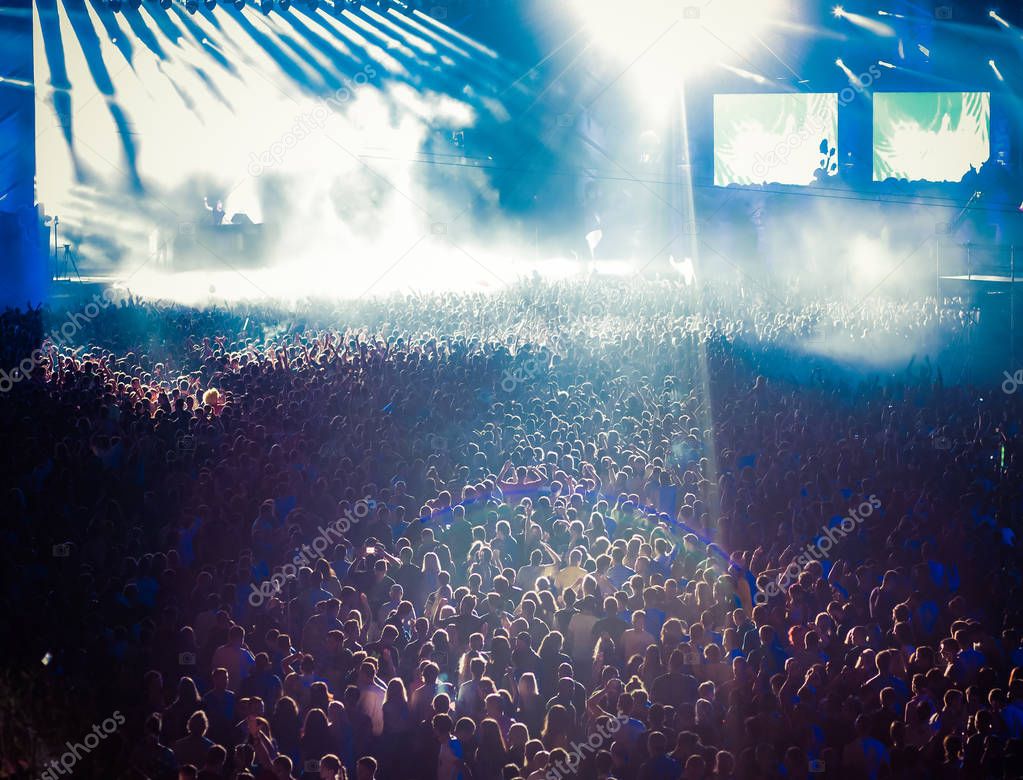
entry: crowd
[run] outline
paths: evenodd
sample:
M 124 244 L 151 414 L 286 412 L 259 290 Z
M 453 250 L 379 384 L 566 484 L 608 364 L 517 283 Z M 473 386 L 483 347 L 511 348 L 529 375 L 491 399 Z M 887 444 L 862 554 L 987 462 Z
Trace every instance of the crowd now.
M 1014 778 L 1023 775 L 1023 647 L 1020 630 L 1020 396 L 954 382 L 928 357 L 879 375 L 843 370 L 806 346 L 823 337 L 877 349 L 892 342 L 952 345 L 972 325 L 971 311 L 932 303 L 806 303 L 660 281 L 527 283 L 493 295 L 447 295 L 281 308 L 267 304 L 197 309 L 127 298 L 98 313 L 69 345 L 46 342 L 46 311 L 7 311 L 0 319 L 8 367 L 40 348 L 37 364 L 0 396 L 0 421 L 9 443 L 0 456 L 6 513 L 0 550 L 7 670 L 0 679 L 0 777 L 256 780 L 783 780 L 886 778 Z

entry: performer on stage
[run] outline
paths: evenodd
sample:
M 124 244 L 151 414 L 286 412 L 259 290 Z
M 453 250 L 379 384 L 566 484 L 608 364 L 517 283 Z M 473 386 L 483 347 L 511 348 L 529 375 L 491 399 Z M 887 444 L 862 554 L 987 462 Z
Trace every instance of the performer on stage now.
M 222 201 L 218 199 L 215 206 L 210 206 L 208 199 L 204 196 L 204 206 L 211 214 L 212 225 L 219 226 L 224 222 L 225 216 L 224 206 Z

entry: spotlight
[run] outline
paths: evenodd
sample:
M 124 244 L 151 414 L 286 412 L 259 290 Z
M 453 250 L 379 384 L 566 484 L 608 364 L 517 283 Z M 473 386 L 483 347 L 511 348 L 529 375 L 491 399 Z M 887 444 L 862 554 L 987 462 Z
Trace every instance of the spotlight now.
M 122 5 L 121 0 L 109 0 L 108 6 L 112 11 L 116 13 L 121 11 Z
M 185 7 L 188 13 L 193 14 L 198 10 L 198 5 L 197 0 L 185 0 Z
M 889 62 L 883 60 L 879 60 L 877 65 L 890 69 L 896 69 L 895 65 Z
M 999 24 L 1005 28 L 1009 28 L 1009 23 L 1002 17 L 999 14 L 996 10 L 989 10 L 989 16 Z
M 161 9 L 166 10 L 170 9 L 172 4 L 172 0 L 159 0 L 159 5 Z
M 832 10 L 832 15 L 836 18 L 841 18 L 845 15 L 845 11 L 842 5 L 835 5 Z
M 278 11 L 286 11 L 290 8 L 291 4 L 291 0 L 278 0 Z
M 245 7 L 245 0 L 234 0 L 233 4 L 236 10 L 241 10 Z
M 346 6 L 350 8 L 354 11 L 359 11 L 362 5 L 361 0 L 344 0 L 340 3 L 341 7 Z M 337 7 L 338 3 L 335 4 Z
M 305 4 L 309 10 L 314 11 L 318 6 L 318 0 L 306 0 Z
M 204 0 L 204 5 L 207 10 L 213 10 L 216 5 L 216 0 Z
M 994 60 L 990 59 L 988 63 L 995 75 L 999 81 L 1004 81 L 1004 78 L 996 64 Z
M 269 14 L 272 9 L 273 5 L 273 0 L 260 0 L 259 5 L 261 11 L 265 14 Z
M 128 0 L 128 4 L 134 9 L 138 10 L 142 4 L 142 0 Z
M 837 58 L 835 61 L 836 66 L 840 67 L 841 68 L 845 66 L 844 62 L 841 58 Z

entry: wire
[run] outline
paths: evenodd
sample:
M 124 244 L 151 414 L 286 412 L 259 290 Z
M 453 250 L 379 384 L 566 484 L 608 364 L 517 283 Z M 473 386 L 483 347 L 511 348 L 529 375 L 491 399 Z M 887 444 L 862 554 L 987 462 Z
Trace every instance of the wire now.
M 963 201 L 945 197 L 919 194 L 902 196 L 886 193 L 857 195 L 838 188 L 815 187 L 811 190 L 804 188 L 793 190 L 765 189 L 761 186 L 730 185 L 726 187 L 710 184 L 693 182 L 693 188 L 727 192 L 743 191 L 755 193 L 846 200 L 903 205 L 919 205 L 957 209 L 964 207 Z M 436 155 L 448 157 L 459 157 L 470 162 L 458 162 L 443 160 L 405 158 L 379 154 L 360 154 L 359 158 L 396 162 L 508 172 L 541 174 L 555 176 L 583 176 L 589 179 L 601 181 L 616 181 L 666 185 L 680 185 L 684 183 L 682 179 L 664 179 L 635 176 L 620 176 L 596 173 L 584 168 L 562 170 L 474 163 L 493 163 L 492 158 L 479 158 L 462 155 Z M 970 210 L 994 213 L 1019 213 L 1017 207 L 997 208 L 974 206 Z

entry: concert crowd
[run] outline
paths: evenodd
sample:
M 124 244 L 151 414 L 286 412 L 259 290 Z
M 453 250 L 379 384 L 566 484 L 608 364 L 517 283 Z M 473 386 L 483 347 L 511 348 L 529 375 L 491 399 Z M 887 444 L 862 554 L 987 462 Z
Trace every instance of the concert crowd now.
M 1023 762 L 1023 642 L 1020 635 L 1021 393 L 971 385 L 948 372 L 942 353 L 965 349 L 973 314 L 956 302 L 807 302 L 740 289 L 635 279 L 522 284 L 501 292 L 302 305 L 241 304 L 195 308 L 125 297 L 83 322 L 70 344 L 45 336 L 65 315 L 32 308 L 0 315 L 4 377 L 0 421 L 9 445 L 0 454 L 6 516 L 0 548 L 6 669 L 0 678 L 0 777 L 178 780 L 828 780 L 1021 777 Z M 894 370 L 828 359 L 825 352 L 870 356 L 897 343 L 910 357 Z

